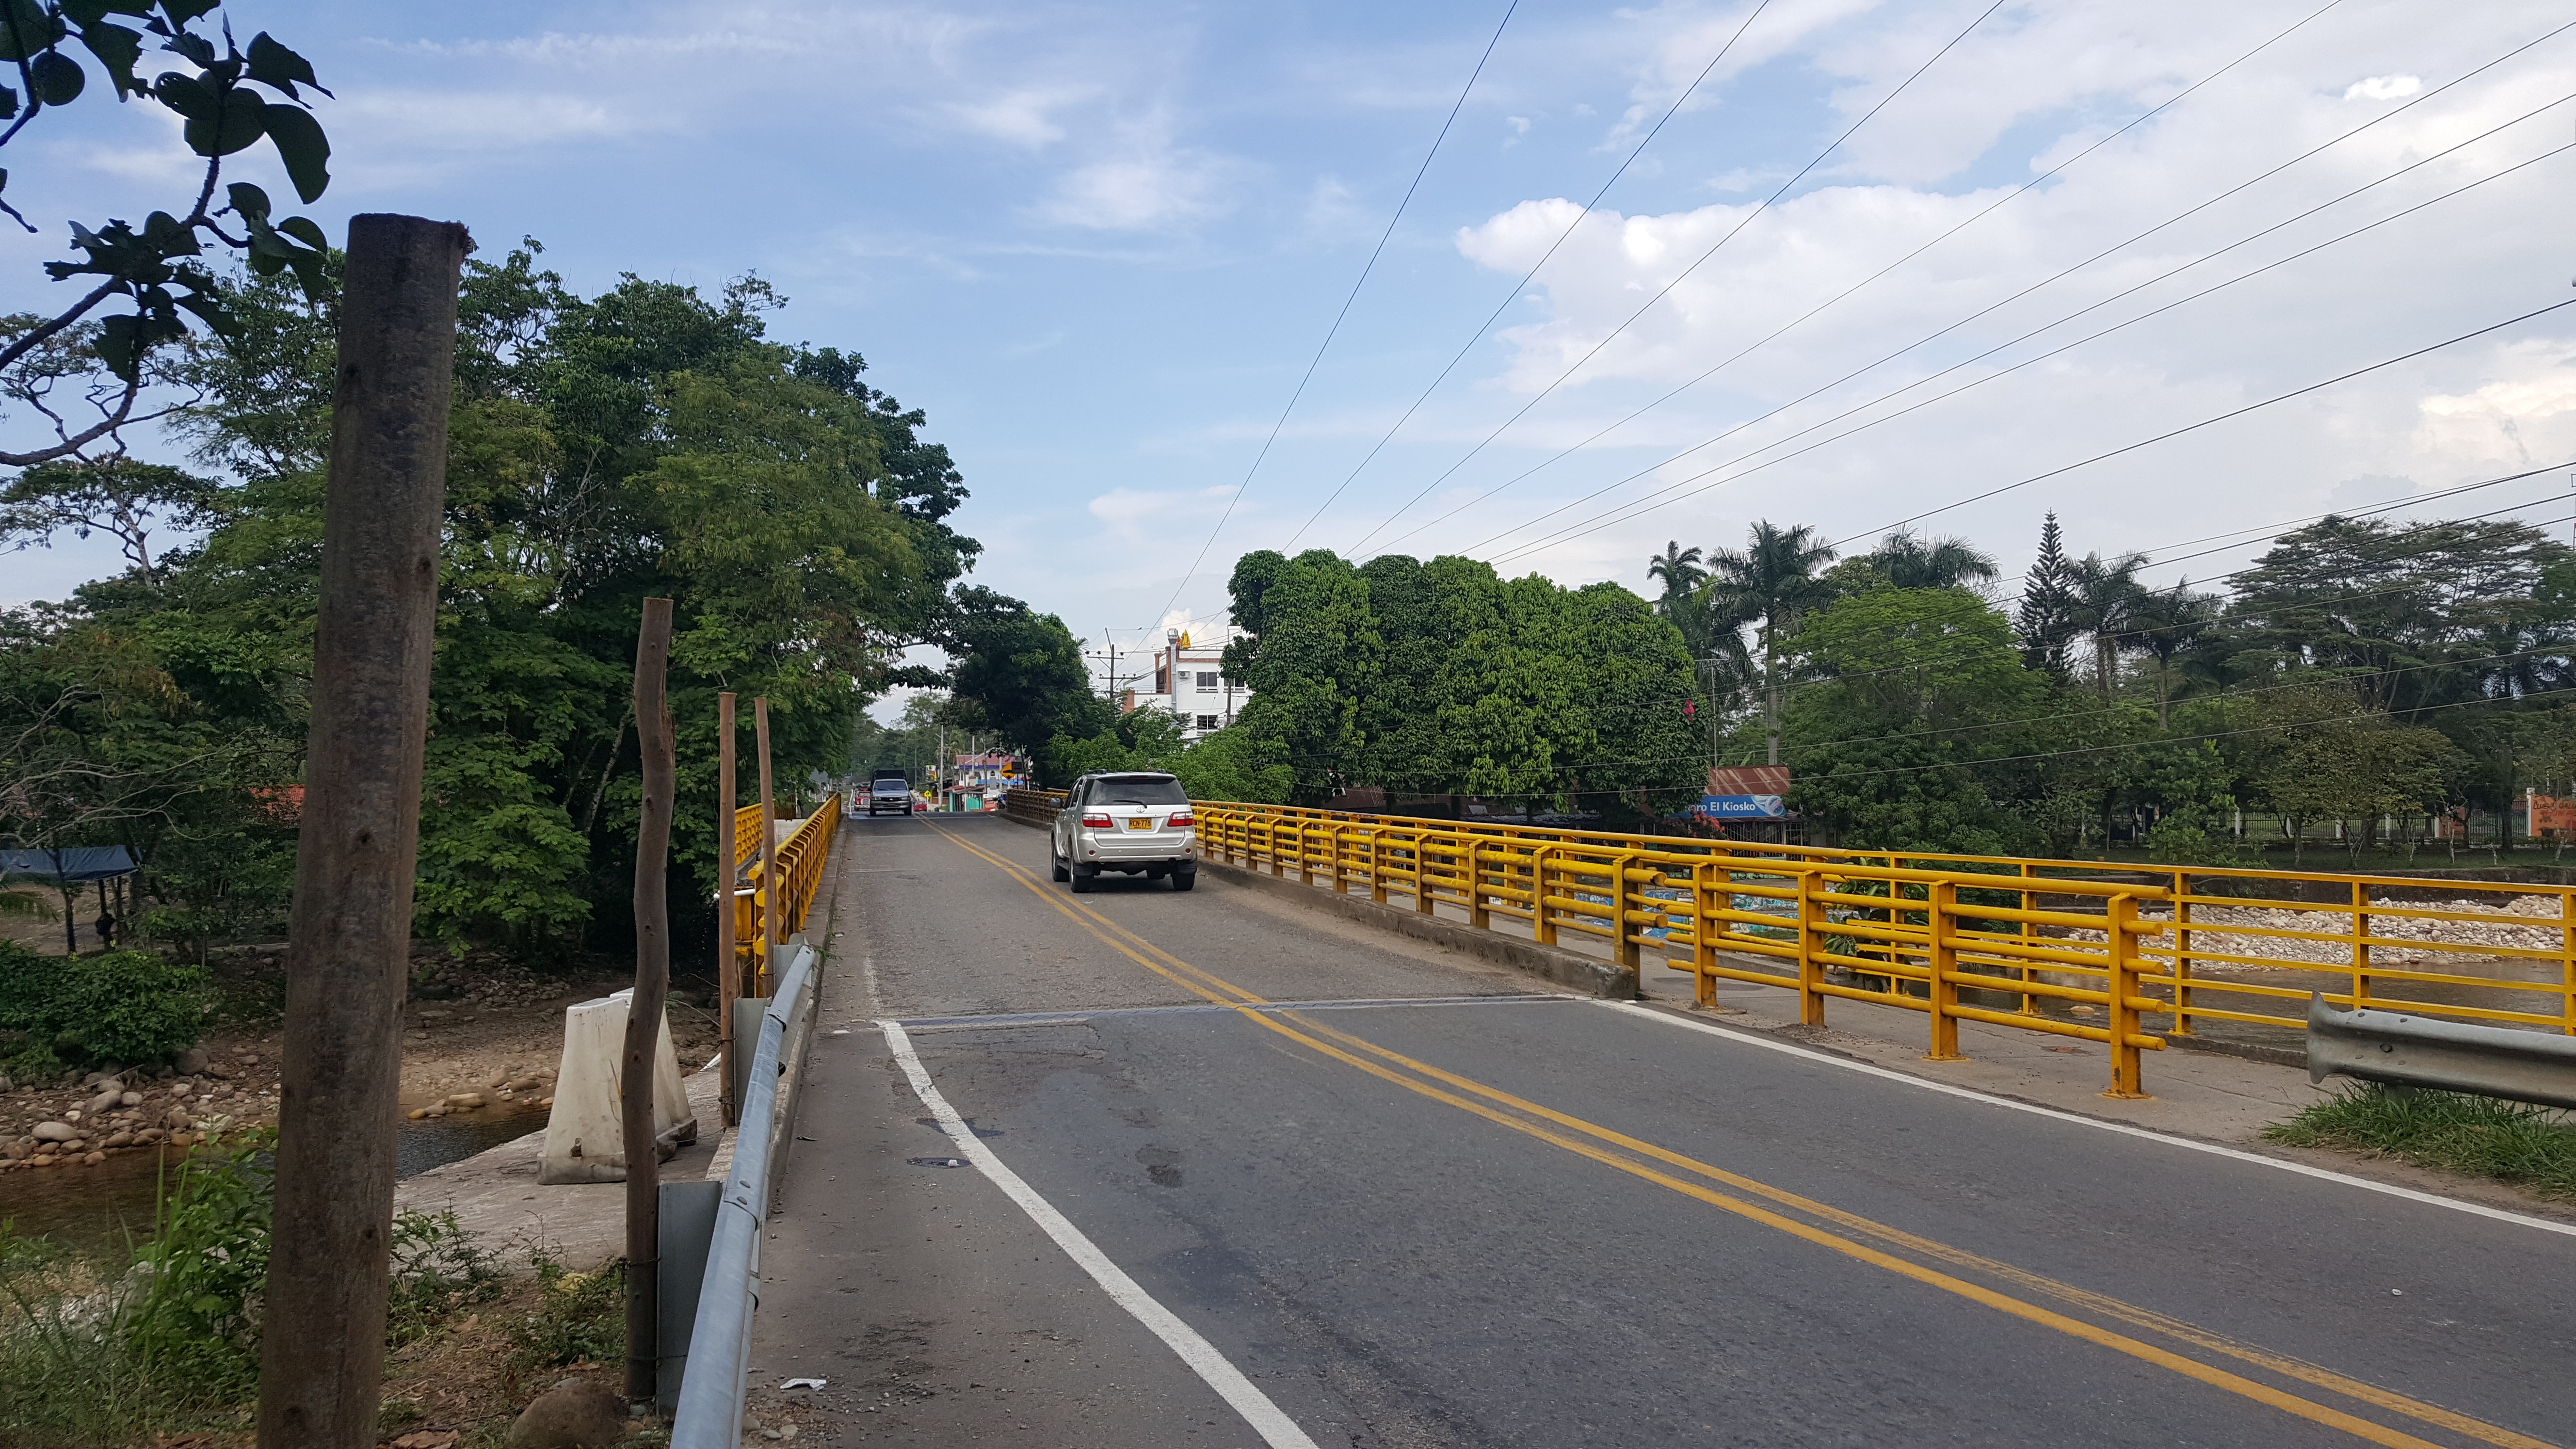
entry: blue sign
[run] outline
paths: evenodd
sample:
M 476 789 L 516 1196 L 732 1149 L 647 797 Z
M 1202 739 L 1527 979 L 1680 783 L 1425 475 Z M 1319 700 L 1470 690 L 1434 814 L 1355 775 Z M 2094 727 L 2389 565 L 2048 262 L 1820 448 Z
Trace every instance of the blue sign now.
M 1696 808 L 1696 813 L 1710 819 L 1764 819 L 1783 818 L 1786 813 L 1783 797 L 1776 795 L 1708 795 L 1703 797 Z

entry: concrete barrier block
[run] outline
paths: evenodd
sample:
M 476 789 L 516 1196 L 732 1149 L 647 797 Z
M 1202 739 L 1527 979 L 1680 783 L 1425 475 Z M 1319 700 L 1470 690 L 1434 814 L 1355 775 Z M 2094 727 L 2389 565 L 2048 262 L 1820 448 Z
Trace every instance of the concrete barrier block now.
M 549 1185 L 621 1181 L 625 1179 L 620 1072 L 631 989 L 567 1007 L 564 1044 L 540 1162 L 539 1183 Z M 654 1128 L 660 1157 L 668 1158 L 682 1144 L 696 1140 L 698 1124 L 688 1105 L 667 1018 L 660 1032 L 654 1075 Z

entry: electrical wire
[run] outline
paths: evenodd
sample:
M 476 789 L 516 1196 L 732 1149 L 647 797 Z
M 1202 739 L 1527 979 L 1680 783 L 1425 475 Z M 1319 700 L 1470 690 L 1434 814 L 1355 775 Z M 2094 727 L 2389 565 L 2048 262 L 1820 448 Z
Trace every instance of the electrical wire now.
M 1445 139 L 1518 6 L 1519 0 L 1508 0 L 1505 12 L 1421 164 L 1331 325 L 1242 481 L 1231 494 L 1217 522 L 1161 612 L 1166 617 L 1203 561 L 1267 456 L 1342 325 Z
M 2056 177 L 2139 126 L 2166 111 L 2343 2 L 2330 0 L 2324 5 L 2157 105 L 2042 173 L 2023 182 L 1992 203 L 1708 369 L 1562 451 L 1463 504 L 1396 537 L 1380 552 L 1390 551 L 1399 543 L 1475 504 L 1489 500 L 1539 472 L 1606 437 L 1817 316 L 2044 183 Z M 1901 355 L 1901 351 L 1870 365 L 1874 367 Z M 1643 475 L 1631 475 L 1621 484 Z
M 1762 214 L 1909 87 L 2008 1 L 1998 0 L 1949 41 L 1790 178 L 1756 206 L 1713 244 L 1531 399 L 1381 523 L 1343 552 L 1354 555 L 1377 533 L 1435 489 L 1570 378 Z
M 1514 284 L 1432 380 L 1283 546 L 1283 553 L 1292 547 L 1388 444 L 1448 376 L 1482 342 L 1495 321 L 1522 296 L 1522 292 L 1600 202 L 1697 89 L 1733 49 L 1771 0 L 1761 0 L 1698 74 L 1615 169 L 1527 272 Z
M 1909 381 L 1700 472 L 1662 486 L 1663 493 L 1755 457 L 1965 369 L 2084 316 L 2218 258 L 2414 171 L 2576 98 L 2570 94 L 2435 154 L 2425 157 L 2209 253 L 2197 257 L 1920 378 Z M 2193 293 L 2171 301 L 1981 377 L 1969 383 L 1836 435 L 1833 442 L 2028 368 L 2053 357 L 2290 264 L 2576 148 L 2572 142 L 2504 168 Z M 1653 474 L 1698 451 L 1779 416 L 1910 351 L 1918 342 L 1812 389 L 1757 416 L 1744 420 L 1693 446 L 1472 544 L 1467 549 L 1481 548 Z M 1574 531 L 1581 523 L 1602 520 L 1621 522 L 1651 510 L 1639 509 L 1640 499 L 1616 505 L 1534 542 L 1544 544 L 1584 535 Z M 1405 538 L 1474 507 L 1502 491 L 1499 487 L 1409 531 Z M 1527 551 L 1529 545 L 1517 545 L 1507 556 Z M 1574 450 L 1570 449 L 1539 467 L 1546 467 Z

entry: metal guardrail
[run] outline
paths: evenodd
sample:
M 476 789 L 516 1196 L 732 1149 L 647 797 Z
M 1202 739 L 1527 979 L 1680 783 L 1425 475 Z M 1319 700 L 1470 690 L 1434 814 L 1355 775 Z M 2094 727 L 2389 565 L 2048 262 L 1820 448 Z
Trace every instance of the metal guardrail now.
M 1005 791 L 1002 812 L 1008 818 L 1024 823 L 1043 827 L 1050 824 L 1066 798 L 1066 792 L 1020 788 Z
M 827 797 L 777 845 L 776 860 L 785 886 L 777 935 L 782 942 L 803 928 L 805 917 L 820 888 L 830 849 L 842 816 L 841 797 L 837 793 Z M 749 890 L 736 890 L 733 920 L 737 958 L 744 966 L 743 982 L 747 996 L 767 996 L 773 984 L 759 922 L 770 890 L 756 852 L 759 826 L 757 806 L 750 809 L 751 852 L 743 857 Z M 737 812 L 737 839 L 741 839 L 741 812 Z
M 1212 856 L 1387 903 L 1391 892 L 1427 915 L 1447 908 L 1486 930 L 1498 916 L 1525 923 L 1537 942 L 1598 938 L 1620 964 L 1645 967 L 1647 953 L 1670 951 L 1669 967 L 1696 975 L 1699 1001 L 1711 1005 L 1719 979 L 1797 990 L 1804 1022 L 1823 1024 L 1825 999 L 1843 996 L 1927 1013 L 1933 1059 L 1957 1055 L 1956 1020 L 1973 1020 L 2111 1044 L 2113 1096 L 2141 1092 L 2136 1056 L 2217 1020 L 2304 1032 L 2307 997 L 2576 1035 L 2576 888 L 2493 882 L 1865 851 L 1368 815 L 1261 804 L 1195 802 L 1201 846 Z M 2161 1035 L 2144 1024 L 2149 1015 L 2170 1019 Z
M 731 1169 L 723 1186 L 688 1347 L 689 1370 L 683 1379 L 671 1432 L 671 1449 L 736 1449 L 740 1442 L 753 1318 L 758 1298 L 761 1241 L 772 1192 L 771 1149 L 788 1028 L 811 984 L 817 956 L 811 946 L 798 946 L 763 1014 L 757 1048 L 751 1061 Z
M 2309 1074 L 2313 1084 L 2335 1074 L 2396 1085 L 2440 1089 L 2576 1109 L 2576 1040 L 2526 1031 L 2428 1019 L 2411 1014 L 2369 1009 L 2337 1011 L 2320 996 L 2312 996 L 2307 1017 Z

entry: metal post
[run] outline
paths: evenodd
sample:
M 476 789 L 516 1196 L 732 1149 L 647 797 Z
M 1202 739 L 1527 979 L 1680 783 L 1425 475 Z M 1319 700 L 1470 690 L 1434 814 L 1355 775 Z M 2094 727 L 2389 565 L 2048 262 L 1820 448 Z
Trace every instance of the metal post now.
M 784 891 L 777 872 L 775 815 L 770 738 L 766 697 L 754 699 L 755 743 L 760 800 L 760 852 L 762 875 L 756 924 L 760 935 L 754 958 L 755 972 L 749 995 L 766 998 L 772 992 L 776 947 L 781 937 L 776 925 Z
M 1467 906 L 1471 930 L 1491 930 L 1491 916 L 1482 865 L 1478 861 L 1478 852 L 1484 841 L 1482 837 L 1461 833 L 1464 847 L 1462 880 L 1467 892 Z
M 1528 856 L 1529 868 L 1531 922 L 1534 939 L 1540 945 L 1556 945 L 1558 937 L 1557 927 L 1549 917 L 1546 902 L 1548 891 L 1547 873 L 1550 854 L 1555 848 L 1552 844 L 1539 844 L 1532 847 Z
M 2355 1011 L 2369 1006 L 2369 981 L 2370 949 L 2366 942 L 2368 931 L 2367 890 L 2364 884 L 2357 880 L 2350 887 L 2353 916 L 2351 973 L 2352 977 L 2351 1006 Z
M 620 1085 L 623 1150 L 625 1159 L 627 1398 L 642 1401 L 657 1396 L 659 1314 L 657 1292 L 659 1227 L 654 1082 L 669 976 L 667 868 L 675 776 L 673 731 L 666 690 L 673 609 L 669 598 L 645 598 L 642 607 L 633 689 L 642 778 L 633 897 L 636 944 L 635 981 L 626 1023 Z
M 1632 854 L 1615 857 L 1611 865 L 1610 911 L 1613 929 L 1614 960 L 1619 964 L 1631 967 L 1636 971 L 1638 1000 L 1647 997 L 1643 947 L 1631 930 L 1629 902 L 1632 883 L 1628 878 L 1631 866 L 1640 859 Z M 1641 915 L 1646 902 L 1653 900 L 1638 889 L 1637 896 Z
M 2107 901 L 2106 917 L 2108 954 L 2106 976 L 2106 1008 L 2113 1083 L 2103 1096 L 2119 1099 L 2144 1099 L 2149 1095 L 2143 1090 L 2140 1051 L 2135 1040 L 2143 1028 L 2133 1001 L 2138 995 L 2137 940 L 2137 899 L 2124 893 Z
M 1372 902 L 1382 905 L 1387 904 L 1386 862 L 1387 858 L 1382 827 L 1370 826 L 1368 830 L 1369 852 L 1369 873 Z
M 2173 894 L 2175 909 L 2174 1004 L 2172 1033 L 2176 1035 L 2195 1034 L 2191 1021 L 2192 992 L 2190 964 L 2191 928 L 2190 878 L 2188 872 L 2179 869 L 2174 872 Z
M 1695 907 L 1693 925 L 1693 967 L 1695 974 L 1695 1004 L 1703 1009 L 1716 1006 L 1716 954 L 1714 937 L 1718 926 L 1711 913 L 1720 908 L 1718 892 L 1722 891 L 1730 906 L 1732 893 L 1723 888 L 1731 885 L 1731 873 L 1722 870 L 1714 857 L 1693 864 L 1693 898 Z M 1712 874 L 1720 884 L 1712 887 Z
M 1817 988 L 1822 984 L 1823 946 L 1820 928 L 1825 923 L 1823 903 L 1816 898 L 1822 883 L 1820 871 L 1802 869 L 1796 876 L 1798 895 L 1798 973 L 1801 1025 L 1822 1026 L 1825 1022 L 1825 995 Z
M 2038 894 L 2026 885 L 2035 875 L 2035 866 L 2025 861 L 2020 867 L 2020 873 L 2026 883 L 2020 894 L 2020 907 L 2024 912 L 2036 911 Z M 2022 1015 L 2034 1015 L 2038 1013 L 2037 998 L 2026 990 L 2021 993 L 2019 1011 Z M 2019 937 L 2025 948 L 2031 946 L 2036 938 L 2035 923 L 2025 920 L 2019 923 Z M 2016 979 L 2026 987 L 2030 979 L 2032 968 L 2026 956 L 2016 970 Z
M 736 695 L 730 691 L 718 694 L 719 811 L 718 815 L 717 964 L 719 995 L 720 1113 L 728 1126 L 739 1121 L 739 1103 L 734 1092 L 733 1003 L 740 994 L 739 945 L 735 895 L 739 870 L 736 833 L 737 825 Z
M 1957 886 L 1953 881 L 1934 882 L 1929 893 L 1927 920 L 1930 948 L 1928 953 L 1927 1000 L 1931 1022 L 1931 1042 L 1925 1060 L 1944 1061 L 1965 1059 L 1959 1049 L 1957 1008 L 1958 1004 L 1956 928 Z
M 345 1449 L 377 1442 L 387 1295 L 399 1080 L 400 1008 L 407 984 L 459 278 L 471 241 L 463 225 L 372 213 L 351 218 L 342 304 L 321 557 L 306 778 L 290 924 L 281 1107 L 266 1304 L 256 1424 L 260 1449 Z

